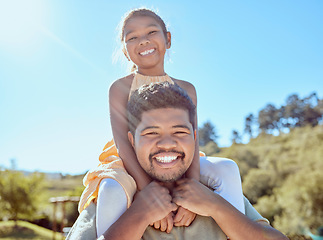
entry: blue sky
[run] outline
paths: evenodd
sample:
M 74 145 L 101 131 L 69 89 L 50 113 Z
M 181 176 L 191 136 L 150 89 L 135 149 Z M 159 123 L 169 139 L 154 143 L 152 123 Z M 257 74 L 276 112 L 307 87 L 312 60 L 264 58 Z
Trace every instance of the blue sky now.
M 323 2 L 319 0 L 315 1 L 285 0 L 259 1 L 253 0 L 205 1 L 126 1 L 44 0 L 16 1 L 0 0 L 0 166 L 10 167 L 10 159 L 15 159 L 19 169 L 47 171 L 57 171 L 74 174 L 83 173 L 97 165 L 100 152 L 105 143 L 112 137 L 110 128 L 107 91 L 113 81 L 127 74 L 128 65 L 119 50 L 117 26 L 125 12 L 133 8 L 144 6 L 156 9 L 167 24 L 172 34 L 172 45 L 165 67 L 168 74 L 174 77 L 192 82 L 196 87 L 198 95 L 198 119 L 200 125 L 209 119 L 216 127 L 220 146 L 228 146 L 233 128 L 242 133 L 245 117 L 250 113 L 257 114 L 268 102 L 280 106 L 290 94 L 297 93 L 300 97 L 304 97 L 315 91 L 321 99 L 323 94 Z M 114 63 L 115 56 L 120 59 Z

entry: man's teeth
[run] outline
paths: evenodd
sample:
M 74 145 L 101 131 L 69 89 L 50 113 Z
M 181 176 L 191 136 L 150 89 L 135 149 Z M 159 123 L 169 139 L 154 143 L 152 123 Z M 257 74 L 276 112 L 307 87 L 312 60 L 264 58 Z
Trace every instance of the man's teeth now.
M 163 157 L 156 157 L 156 160 L 159 162 L 165 163 L 169 163 L 175 160 L 176 158 L 177 160 L 177 156 L 167 156 Z
M 144 55 L 143 56 L 151 53 L 154 52 L 154 49 L 149 49 L 151 50 L 147 50 L 145 51 L 140 53 L 140 55 Z

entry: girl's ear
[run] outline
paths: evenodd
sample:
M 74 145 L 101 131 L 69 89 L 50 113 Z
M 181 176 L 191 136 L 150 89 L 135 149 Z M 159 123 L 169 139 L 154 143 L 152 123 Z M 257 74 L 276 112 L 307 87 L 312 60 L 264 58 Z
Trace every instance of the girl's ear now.
M 168 31 L 166 35 L 167 39 L 167 43 L 166 46 L 168 50 L 171 46 L 171 33 L 169 32 Z
M 129 130 L 128 133 L 128 137 L 129 141 L 131 144 L 134 149 L 134 138 L 131 132 Z
M 122 50 L 125 56 L 128 60 L 129 61 L 131 61 L 125 48 L 124 46 L 122 49 Z

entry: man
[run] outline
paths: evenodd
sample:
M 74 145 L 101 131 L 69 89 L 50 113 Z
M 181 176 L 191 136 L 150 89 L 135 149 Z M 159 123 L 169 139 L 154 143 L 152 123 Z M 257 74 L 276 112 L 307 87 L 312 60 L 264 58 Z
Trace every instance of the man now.
M 177 86 L 169 83 L 163 83 L 146 86 L 133 93 L 128 105 L 129 133 L 129 139 L 134 149 L 141 167 L 155 180 L 136 195 L 132 204 L 107 230 L 99 239 L 124 239 L 128 240 L 145 239 L 217 239 L 224 240 L 228 238 L 233 239 L 287 239 L 283 234 L 268 225 L 265 226 L 255 221 L 264 219 L 252 207 L 245 210 L 247 217 L 241 213 L 220 196 L 202 184 L 194 180 L 185 178 L 185 173 L 192 161 L 195 149 L 196 133 L 194 126 L 195 107 L 185 92 Z M 196 218 L 189 227 L 174 227 L 170 233 L 162 232 L 153 228 L 150 224 L 167 216 L 171 212 L 176 211 L 179 205 L 197 214 Z

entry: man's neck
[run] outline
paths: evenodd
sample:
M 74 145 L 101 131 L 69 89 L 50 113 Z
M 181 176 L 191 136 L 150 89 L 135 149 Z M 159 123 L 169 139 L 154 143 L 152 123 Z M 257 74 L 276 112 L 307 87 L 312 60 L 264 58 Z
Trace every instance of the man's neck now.
M 161 185 L 165 187 L 166 187 L 171 193 L 176 184 L 174 183 L 176 182 L 160 182 Z

